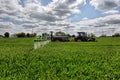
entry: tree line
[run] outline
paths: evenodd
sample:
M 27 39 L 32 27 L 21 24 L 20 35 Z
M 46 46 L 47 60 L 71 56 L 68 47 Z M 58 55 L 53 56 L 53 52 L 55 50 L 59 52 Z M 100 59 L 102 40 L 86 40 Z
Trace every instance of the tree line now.
M 14 36 L 14 37 L 22 38 L 22 37 L 36 37 L 37 36 L 37 33 L 25 33 L 25 32 L 16 33 Z M 55 33 L 55 36 L 68 36 L 68 37 L 75 37 L 75 35 L 66 34 L 65 32 L 62 32 L 60 31 Z M 115 33 L 115 34 L 113 34 L 112 36 L 108 36 L 106 34 L 102 34 L 101 36 L 98 37 L 120 37 L 120 33 Z M 5 37 L 5 38 L 9 38 L 10 37 L 10 33 L 9 32 L 6 32 L 4 33 L 4 36 L 0 35 L 0 37 Z M 95 37 L 95 34 L 91 33 L 91 34 L 88 34 L 88 36 L 90 36 L 90 37 Z M 42 35 L 41 36 L 44 36 L 44 35 L 49 35 L 48 33 L 42 33 Z M 40 35 L 39 36 L 40 36 Z
M 36 37 L 37 35 L 37 33 L 33 33 L 29 34 L 31 33 L 20 32 L 20 33 L 15 34 L 14 37 L 19 37 L 17 38 L 26 37 Z M 55 35 L 56 36 L 70 36 L 70 34 L 67 34 L 63 32 L 59 31 L 60 32 L 56 32 Z M 9 38 L 10 37 L 10 33 L 9 32 L 5 32 L 3 37 L 1 34 L 2 37 Z M 44 36 L 49 35 L 50 37 L 50 34 L 46 33 L 41 33 L 43 34 L 38 36 Z M 75 36 L 74 34 L 73 36 Z
M 38 35 L 35 33 L 27 33 L 21 32 L 16 34 L 15 33 L 14 37 L 22 38 L 23 37 L 36 37 Z M 10 33 L 9 32 L 5 32 L 3 37 L 8 38 L 10 37 Z
M 106 34 L 103 34 L 99 37 L 120 37 L 120 33 L 115 33 L 111 36 L 107 36 Z

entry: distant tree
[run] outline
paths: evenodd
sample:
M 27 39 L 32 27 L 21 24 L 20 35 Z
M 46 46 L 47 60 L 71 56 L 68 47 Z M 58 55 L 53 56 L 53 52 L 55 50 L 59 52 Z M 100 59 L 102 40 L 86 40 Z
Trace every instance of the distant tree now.
M 48 33 L 42 33 L 42 36 L 50 35 Z
M 103 34 L 99 37 L 107 37 L 107 35 L 105 34 Z
M 37 33 L 33 33 L 29 35 L 32 37 L 36 37 L 37 35 Z
M 75 37 L 75 35 L 72 35 L 72 37 Z
M 37 35 L 37 33 L 33 33 L 34 37 L 38 36 Z
M 19 37 L 25 37 L 25 33 L 23 32 L 19 33 L 17 33 L 16 36 Z
M 9 32 L 5 32 L 4 35 L 6 38 L 9 38 L 10 34 Z
M 50 31 L 50 38 L 52 41 L 53 37 L 53 31 Z
M 0 35 L 0 38 L 4 36 L 2 35 Z
M 37 33 L 33 33 L 32 32 L 31 37 L 36 37 L 37 35 Z
M 66 34 L 66 36 L 71 37 L 71 35 L 70 34 Z
M 30 33 L 28 33 L 27 32 L 26 37 L 30 37 Z
M 113 37 L 120 37 L 120 33 L 116 33 L 111 36 Z
M 60 32 L 56 32 L 55 35 L 58 36 L 63 36 L 67 35 L 63 32 L 59 31 Z

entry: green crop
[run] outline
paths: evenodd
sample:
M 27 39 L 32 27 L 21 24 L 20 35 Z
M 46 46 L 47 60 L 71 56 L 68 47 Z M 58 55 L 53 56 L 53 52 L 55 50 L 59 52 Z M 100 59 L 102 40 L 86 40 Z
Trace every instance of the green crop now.
M 111 80 L 116 80 L 120 79 L 120 38 L 98 38 L 97 41 L 99 42 L 51 42 L 44 46 L 38 49 L 34 50 L 34 43 L 32 38 L 16 38 L 6 39 L 0 38 L 0 79 L 3 80 L 108 80 L 113 79 Z

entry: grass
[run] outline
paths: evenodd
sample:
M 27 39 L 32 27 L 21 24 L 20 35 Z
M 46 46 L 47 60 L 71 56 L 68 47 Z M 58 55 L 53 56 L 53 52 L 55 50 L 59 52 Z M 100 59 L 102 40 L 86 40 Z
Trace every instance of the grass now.
M 0 79 L 3 80 L 13 80 L 11 79 L 18 80 L 82 80 L 86 79 L 93 80 L 97 80 L 95 79 L 102 80 L 107 79 L 107 80 L 111 79 L 116 80 L 120 79 L 120 38 L 97 38 L 98 42 L 52 42 L 46 45 L 45 46 L 35 50 L 33 48 L 33 39 L 31 38 L 23 38 L 17 39 L 19 38 L 8 39 L 4 39 L 0 38 Z

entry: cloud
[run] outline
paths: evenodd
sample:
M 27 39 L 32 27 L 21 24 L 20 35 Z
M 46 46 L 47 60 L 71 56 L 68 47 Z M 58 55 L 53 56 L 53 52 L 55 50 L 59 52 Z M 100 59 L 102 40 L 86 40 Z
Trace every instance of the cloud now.
M 91 0 L 90 3 L 91 5 L 95 7 L 95 9 L 102 11 L 106 11 L 113 10 L 119 7 L 120 5 L 120 0 Z
M 15 26 L 13 25 L 15 24 L 8 22 L 0 22 L 0 28 L 5 29 L 9 29 Z
M 106 14 L 116 14 L 120 12 L 117 10 L 110 10 L 103 13 Z
M 69 20 L 69 17 L 74 14 L 81 14 L 80 7 L 84 6 L 86 4 L 86 0 L 52 0 L 52 2 L 45 6 L 41 5 L 40 0 L 4 0 L 0 0 L 0 30 L 1 34 L 7 31 L 10 31 L 11 33 L 24 32 L 31 32 L 31 29 L 39 34 L 43 32 L 54 31 L 64 31 L 68 33 L 76 33 L 76 32 L 81 30 L 83 31 L 94 32 L 98 31 L 98 33 L 100 29 L 102 30 L 103 26 L 106 30 L 109 28 L 115 28 L 114 32 L 115 32 L 119 31 L 118 27 L 120 24 L 120 15 L 116 13 L 118 13 L 117 9 L 120 5 L 120 0 L 98 0 L 91 0 L 90 3 L 93 6 L 98 10 L 103 11 L 104 14 L 113 14 L 111 15 L 94 19 L 87 19 L 86 17 L 82 20 L 79 22 L 75 22 L 71 23 Z M 74 17 L 77 18 L 78 16 Z
M 104 17 L 100 17 L 98 18 L 85 20 L 81 21 L 78 23 L 75 24 L 80 27 L 77 27 L 79 31 L 80 30 L 88 32 L 97 33 L 95 34 L 99 33 L 100 36 L 100 31 L 102 35 L 102 32 L 106 32 L 107 35 L 108 33 L 108 35 L 113 33 L 120 32 L 120 27 L 119 29 L 120 25 L 120 14 L 115 14 L 113 15 L 109 15 Z M 112 30 L 110 29 L 114 29 L 114 31 Z
M 91 26 L 91 25 L 96 27 L 97 24 L 98 27 L 102 27 L 107 26 L 111 24 L 120 24 L 120 14 L 115 14 L 113 15 L 109 15 L 104 17 L 100 17 L 95 19 L 91 19 L 83 21 L 81 21 L 81 24 L 83 24 L 87 26 Z
M 21 13 L 22 9 L 17 0 L 10 0 L 12 1 L 6 0 L 0 0 L 0 14 L 6 14 L 10 15 L 15 16 L 19 15 Z
M 81 20 L 89 20 L 87 19 L 89 18 L 85 17 Z
M 14 32 L 15 29 L 15 25 L 13 23 L 9 22 L 0 22 L 0 34 L 4 35 L 2 34 L 4 34 L 3 31 L 10 32 L 10 33 Z
M 34 28 L 39 27 L 39 24 L 32 24 L 24 23 L 26 24 L 22 24 L 22 28 L 23 27 L 26 29 L 30 29 Z
M 60 29 L 62 30 L 69 29 L 65 27 L 70 27 L 70 24 L 68 20 L 68 17 L 73 14 L 79 14 L 80 12 L 79 6 L 80 7 L 84 5 L 85 5 L 85 0 L 54 0 L 46 6 L 42 6 L 40 2 L 40 0 L 11 0 L 13 1 L 7 0 L 0 0 L 0 15 L 1 13 L 0 20 L 0 25 L 1 23 L 3 27 L 0 28 L 1 32 L 5 32 L 7 31 L 3 28 L 11 29 L 12 30 L 13 28 L 13 32 L 16 33 L 22 31 L 29 31 L 29 29 L 34 28 L 34 29 L 45 30 L 45 28 L 48 28 L 48 30 L 53 30 Z M 2 24 L 9 24 L 7 23 L 11 23 L 13 27 L 4 27 L 6 26 Z
M 84 4 L 83 0 L 73 0 L 75 1 L 67 0 L 60 0 L 62 1 L 58 0 L 53 0 L 53 2 L 52 2 L 47 6 L 41 6 L 40 4 L 32 3 L 28 2 L 30 3 L 26 5 L 25 9 L 25 13 L 31 18 L 37 19 L 38 21 L 41 20 L 54 22 L 55 21 L 60 21 L 65 19 L 71 15 L 71 14 L 75 13 L 79 13 L 80 11 L 78 8 L 79 5 L 82 5 L 80 6 L 84 5 Z

